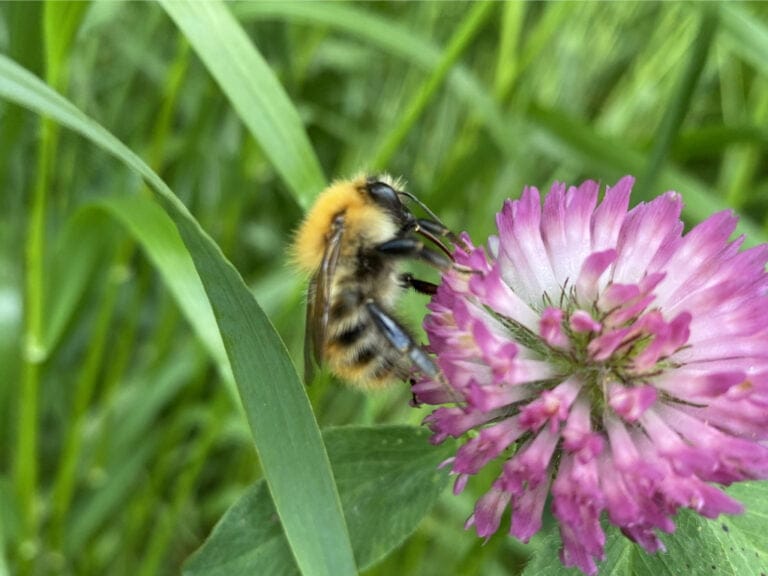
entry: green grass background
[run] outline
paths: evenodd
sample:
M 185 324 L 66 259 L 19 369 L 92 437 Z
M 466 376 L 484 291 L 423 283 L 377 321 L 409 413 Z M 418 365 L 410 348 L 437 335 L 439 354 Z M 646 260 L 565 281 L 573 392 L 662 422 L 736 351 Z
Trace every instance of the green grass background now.
M 750 245 L 765 241 L 768 200 L 768 5 L 757 3 L 260 3 L 227 5 L 287 95 L 288 107 L 276 106 L 265 71 L 238 52 L 220 51 L 216 28 L 184 26 L 172 9 L 146 3 L 52 3 L 0 3 L 0 53 L 32 72 L 113 133 L 161 176 L 239 271 L 299 365 L 303 335 L 303 283 L 286 264 L 285 247 L 311 198 L 328 180 L 371 168 L 406 177 L 412 190 L 456 230 L 468 230 L 478 243 L 493 231 L 495 211 L 529 183 L 545 189 L 555 178 L 574 183 L 590 177 L 609 184 L 628 172 L 638 177 L 633 203 L 674 188 L 683 194 L 690 225 L 723 208 L 737 210 Z M 0 574 L 173 574 L 226 509 L 261 473 L 247 421 L 217 347 L 192 328 L 170 283 L 175 271 L 164 258 L 163 233 L 130 233 L 132 221 L 147 224 L 154 212 L 130 198 L 152 198 L 139 177 L 94 144 L 15 105 L 0 100 Z M 367 574 L 507 574 L 519 571 L 530 551 L 502 533 L 483 544 L 461 528 L 479 491 L 456 498 L 446 493 L 405 544 Z M 427 411 L 410 409 L 405 386 L 366 396 L 326 378 L 307 390 L 319 425 L 419 423 Z M 424 313 L 424 297 L 408 296 L 402 312 L 415 329 Z M 306 149 L 285 146 L 275 126 L 291 126 L 292 114 L 300 120 L 284 142 L 308 141 Z M 250 105 L 265 94 L 276 123 Z

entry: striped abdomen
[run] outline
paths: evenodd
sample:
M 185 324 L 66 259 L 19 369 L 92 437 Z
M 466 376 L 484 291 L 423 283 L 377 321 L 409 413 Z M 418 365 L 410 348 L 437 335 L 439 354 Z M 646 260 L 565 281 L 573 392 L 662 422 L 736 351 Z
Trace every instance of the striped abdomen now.
M 376 326 L 365 304 L 367 300 L 373 298 L 380 306 L 388 308 L 389 301 L 394 301 L 394 294 L 382 293 L 382 289 L 386 288 L 385 292 L 399 292 L 400 288 L 397 282 L 387 277 L 377 290 L 367 291 L 357 279 L 340 279 L 333 290 L 324 355 L 334 373 L 361 386 L 373 388 L 385 385 L 393 380 L 406 380 L 410 373 L 412 364 L 409 358 L 394 348 Z

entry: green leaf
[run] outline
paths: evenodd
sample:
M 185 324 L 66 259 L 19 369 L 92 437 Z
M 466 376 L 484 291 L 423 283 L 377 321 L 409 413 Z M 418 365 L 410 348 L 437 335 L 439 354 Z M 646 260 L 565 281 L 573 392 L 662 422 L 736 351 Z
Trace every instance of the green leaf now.
M 427 429 L 401 426 L 374 427 L 350 427 L 331 429 L 323 432 L 350 532 L 358 566 L 362 569 L 368 567 L 397 546 L 413 531 L 447 485 L 448 473 L 437 469 L 438 464 L 452 454 L 454 447 L 450 442 L 437 447 L 429 445 Z M 263 482 L 257 482 L 226 513 L 202 547 L 186 564 L 184 572 L 187 576 L 211 576 L 235 574 L 257 574 L 261 576 L 298 573 L 275 515 L 273 505 Z
M 768 534 L 764 528 L 768 523 L 768 482 L 747 482 L 731 487 L 727 492 L 744 503 L 746 510 L 745 514 L 737 516 L 722 516 L 710 521 L 690 510 L 682 510 L 675 519 L 676 529 L 672 534 L 659 533 L 667 551 L 651 554 L 622 535 L 618 529 L 612 526 L 607 527 L 606 560 L 598 565 L 600 576 L 678 576 L 682 574 L 689 576 L 765 576 L 768 563 Z M 525 569 L 523 576 L 580 575 L 580 570 L 563 568 L 557 555 L 561 545 L 559 537 L 548 536 L 543 547 Z
M 768 571 L 768 533 L 765 528 L 768 524 L 768 482 L 764 481 L 758 482 L 741 482 L 726 490 L 728 494 L 742 503 L 745 508 L 745 513 L 741 515 L 721 517 L 711 523 L 719 526 L 713 526 L 713 530 L 730 556 L 743 555 L 754 568 L 760 568 L 761 576 L 765 576 Z
M 296 110 L 272 71 L 224 4 L 219 1 L 197 2 L 193 1 L 161 0 L 161 4 L 177 25 L 215 79 L 268 158 L 301 204 L 306 207 L 327 182 Z
M 330 467 L 314 416 L 302 384 L 283 344 L 237 272 L 184 206 L 159 177 L 135 154 L 105 129 L 31 74 L 0 54 L 0 96 L 29 109 L 45 115 L 81 134 L 140 174 L 152 188 L 158 200 L 173 220 L 193 260 L 212 306 L 267 480 L 293 553 L 303 573 L 339 576 L 355 573 L 354 560 Z

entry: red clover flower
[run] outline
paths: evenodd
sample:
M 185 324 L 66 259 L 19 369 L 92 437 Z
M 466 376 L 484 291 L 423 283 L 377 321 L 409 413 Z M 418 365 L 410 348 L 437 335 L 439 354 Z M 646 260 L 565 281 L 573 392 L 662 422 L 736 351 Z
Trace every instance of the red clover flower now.
M 768 245 L 740 251 L 743 237 L 730 241 L 737 219 L 731 212 L 717 213 L 683 236 L 680 195 L 670 192 L 627 211 L 633 179 L 625 176 L 598 201 L 599 184 L 589 180 L 577 188 L 554 183 L 542 206 L 537 188 L 526 188 L 519 200 L 507 201 L 497 217 L 498 235 L 490 238 L 487 249 L 475 248 L 464 234 L 469 251 L 456 253 L 459 267 L 448 272 L 432 302 L 424 325 L 446 381 L 423 380 L 412 387 L 418 403 L 443 404 L 426 418 L 436 444 L 451 436 L 470 436 L 450 461 L 458 494 L 471 476 L 497 458 L 501 471 L 466 523 L 487 539 L 498 530 L 504 510 L 511 508 L 511 534 L 525 542 L 540 530 L 546 497 L 552 494 L 552 512 L 560 525 L 562 563 L 596 575 L 596 561 L 604 558 L 605 535 L 600 523 L 602 515 L 650 553 L 665 549 L 656 532 L 673 532 L 673 517 L 679 508 L 689 508 L 708 518 L 742 512 L 740 504 L 713 485 L 768 477 L 768 276 L 765 271 Z

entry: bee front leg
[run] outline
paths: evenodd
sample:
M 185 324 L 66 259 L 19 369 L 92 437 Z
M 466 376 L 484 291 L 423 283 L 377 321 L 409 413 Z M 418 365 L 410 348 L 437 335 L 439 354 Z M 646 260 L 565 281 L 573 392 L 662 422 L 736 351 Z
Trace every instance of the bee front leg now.
M 426 248 L 422 242 L 415 238 L 405 237 L 403 238 L 395 238 L 376 246 L 376 251 L 394 257 L 412 258 L 421 260 L 441 270 L 445 270 L 449 268 L 453 265 L 453 261 L 448 257 L 442 254 Z
M 460 247 L 466 251 L 467 247 L 462 239 L 440 222 L 428 219 L 416 219 L 413 225 L 414 231 L 425 236 L 438 244 L 442 247 L 442 243 L 437 238 L 446 238 L 456 246 Z

